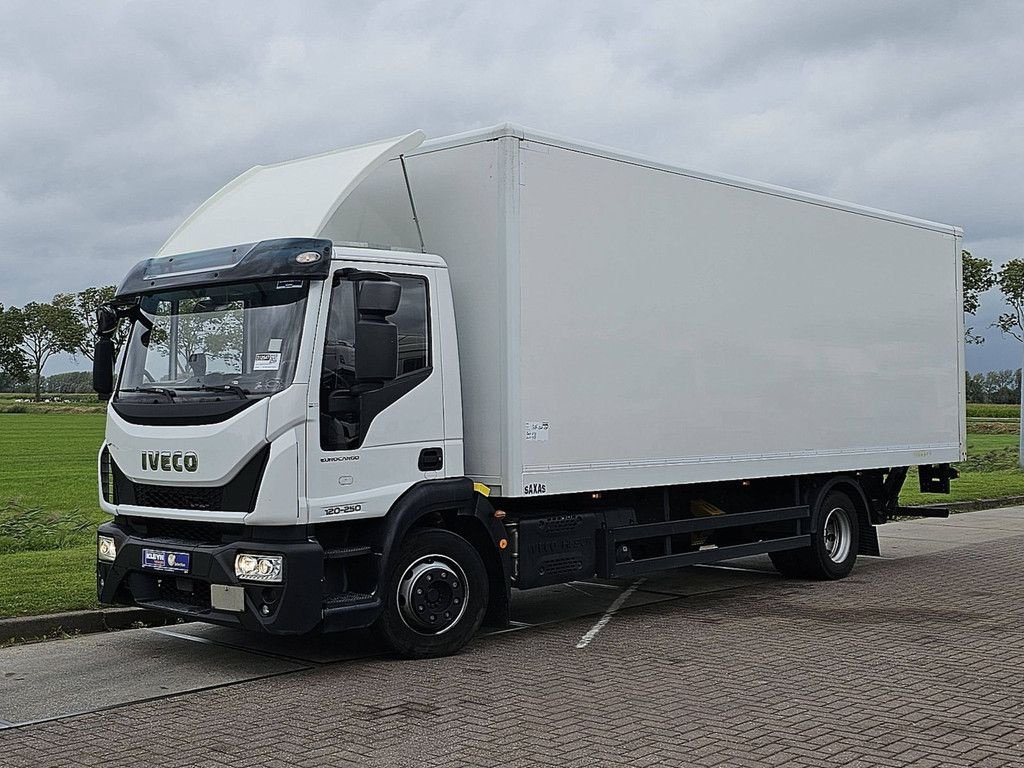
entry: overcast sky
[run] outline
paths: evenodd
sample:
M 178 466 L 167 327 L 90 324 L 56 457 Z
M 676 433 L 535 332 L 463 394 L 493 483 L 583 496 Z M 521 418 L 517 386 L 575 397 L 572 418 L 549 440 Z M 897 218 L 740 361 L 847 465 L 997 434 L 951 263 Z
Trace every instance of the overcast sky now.
M 422 129 L 432 138 L 506 120 L 695 168 L 747 177 L 965 227 L 965 247 L 998 263 L 1024 254 L 1024 1 L 744 2 L 463 2 L 300 3 L 0 2 L 0 304 L 19 304 L 118 280 L 132 263 L 153 253 L 186 215 L 227 180 L 249 167 Z M 986 345 L 968 350 L 969 370 L 1019 366 L 1020 350 L 991 331 Z M 988 296 L 976 325 L 984 328 L 998 311 L 998 296 Z

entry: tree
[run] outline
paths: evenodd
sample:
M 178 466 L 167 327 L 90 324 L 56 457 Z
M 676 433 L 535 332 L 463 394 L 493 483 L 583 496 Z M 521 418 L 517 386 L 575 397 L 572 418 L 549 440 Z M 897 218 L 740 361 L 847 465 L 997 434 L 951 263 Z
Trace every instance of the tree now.
M 19 347 L 27 358 L 34 373 L 34 392 L 36 401 L 40 400 L 42 372 L 49 359 L 55 354 L 63 352 L 75 353 L 82 343 L 83 330 L 75 315 L 74 306 L 74 298 L 68 294 L 57 294 L 51 303 L 41 303 L 31 302 L 19 310 L 23 337 Z
M 963 272 L 963 310 L 965 315 L 974 316 L 980 304 L 979 295 L 992 288 L 995 283 L 996 278 L 992 271 L 992 260 L 973 256 L 969 251 L 962 250 Z M 965 339 L 967 343 L 982 344 L 985 337 L 974 334 L 972 327 L 965 327 Z
M 92 371 L 74 371 L 56 374 L 45 377 L 45 390 L 50 393 L 66 394 L 71 393 L 92 393 Z
M 984 383 L 984 374 L 972 374 L 965 372 L 966 400 L 969 403 L 986 403 Z
M 225 309 L 205 312 L 197 307 L 197 299 L 185 299 L 180 302 L 177 323 L 176 367 L 179 372 L 189 370 L 189 361 L 194 354 L 205 353 L 211 361 L 218 360 L 222 366 L 240 368 L 243 339 L 243 306 L 237 302 Z M 166 358 L 170 355 L 169 343 L 172 318 L 169 314 L 156 317 L 150 343 L 155 346 L 161 357 Z
M 991 371 L 985 374 L 982 384 L 984 390 L 985 402 L 1003 404 L 1020 403 L 1019 376 L 1019 370 L 1005 369 L 1007 370 Z
M 95 313 L 97 308 L 112 301 L 116 292 L 116 287 L 112 285 L 87 288 L 71 297 L 73 310 L 76 320 L 83 331 L 80 343 L 75 351 L 82 354 L 90 361 L 94 359 L 95 333 Z M 126 340 L 130 327 L 130 323 L 121 322 L 112 338 L 115 358 Z
M 1004 301 L 1010 311 L 1000 314 L 993 325 L 998 328 L 1004 333 L 1012 336 L 1019 341 L 1024 341 L 1024 259 L 1011 259 L 1002 266 L 996 273 L 995 280 L 1003 296 Z
M 27 378 L 28 370 L 27 362 L 19 347 L 23 339 L 23 325 L 20 311 L 13 307 L 6 309 L 0 303 L 0 376 L 6 381 L 16 384 L 22 382 Z

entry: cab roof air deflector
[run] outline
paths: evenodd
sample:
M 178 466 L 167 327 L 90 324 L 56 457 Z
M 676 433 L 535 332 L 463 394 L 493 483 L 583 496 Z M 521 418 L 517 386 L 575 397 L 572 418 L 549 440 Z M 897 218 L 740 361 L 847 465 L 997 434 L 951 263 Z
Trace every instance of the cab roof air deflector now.
M 158 257 L 213 249 L 279 238 L 317 238 L 346 198 L 359 184 L 384 163 L 418 147 L 426 137 L 422 131 L 415 131 L 404 136 L 272 165 L 254 167 L 234 179 L 213 195 L 183 222 L 158 251 Z

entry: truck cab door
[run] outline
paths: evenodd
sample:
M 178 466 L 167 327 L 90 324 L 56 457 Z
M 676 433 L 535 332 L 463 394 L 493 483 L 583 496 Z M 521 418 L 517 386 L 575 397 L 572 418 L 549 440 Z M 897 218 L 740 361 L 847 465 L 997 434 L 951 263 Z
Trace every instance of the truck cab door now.
M 417 481 L 445 476 L 444 436 L 445 432 L 439 338 L 433 338 L 432 329 L 439 327 L 436 303 L 431 301 L 433 269 L 377 264 L 360 264 L 360 269 L 384 273 L 403 288 L 397 311 L 388 319 L 398 327 L 398 377 L 383 384 L 366 385 L 355 381 L 355 283 L 343 279 L 324 294 L 320 310 L 321 321 L 310 382 L 307 427 L 306 489 L 310 523 L 383 516 L 398 497 Z

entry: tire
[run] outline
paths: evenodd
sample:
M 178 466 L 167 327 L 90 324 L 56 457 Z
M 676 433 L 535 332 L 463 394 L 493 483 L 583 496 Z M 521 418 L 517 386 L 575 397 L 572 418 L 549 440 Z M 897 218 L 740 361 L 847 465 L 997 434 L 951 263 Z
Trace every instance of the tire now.
M 398 655 L 407 658 L 423 658 L 450 655 L 462 648 L 474 635 L 482 623 L 488 605 L 488 583 L 486 570 L 480 555 L 470 543 L 454 533 L 439 529 L 414 529 L 403 542 L 392 568 L 383 581 L 382 612 L 373 626 L 375 634 Z
M 814 533 L 810 547 L 769 554 L 778 572 L 787 577 L 820 580 L 838 580 L 848 575 L 854 566 L 859 550 L 859 523 L 857 510 L 849 496 L 841 491 L 830 491 L 814 511 Z

